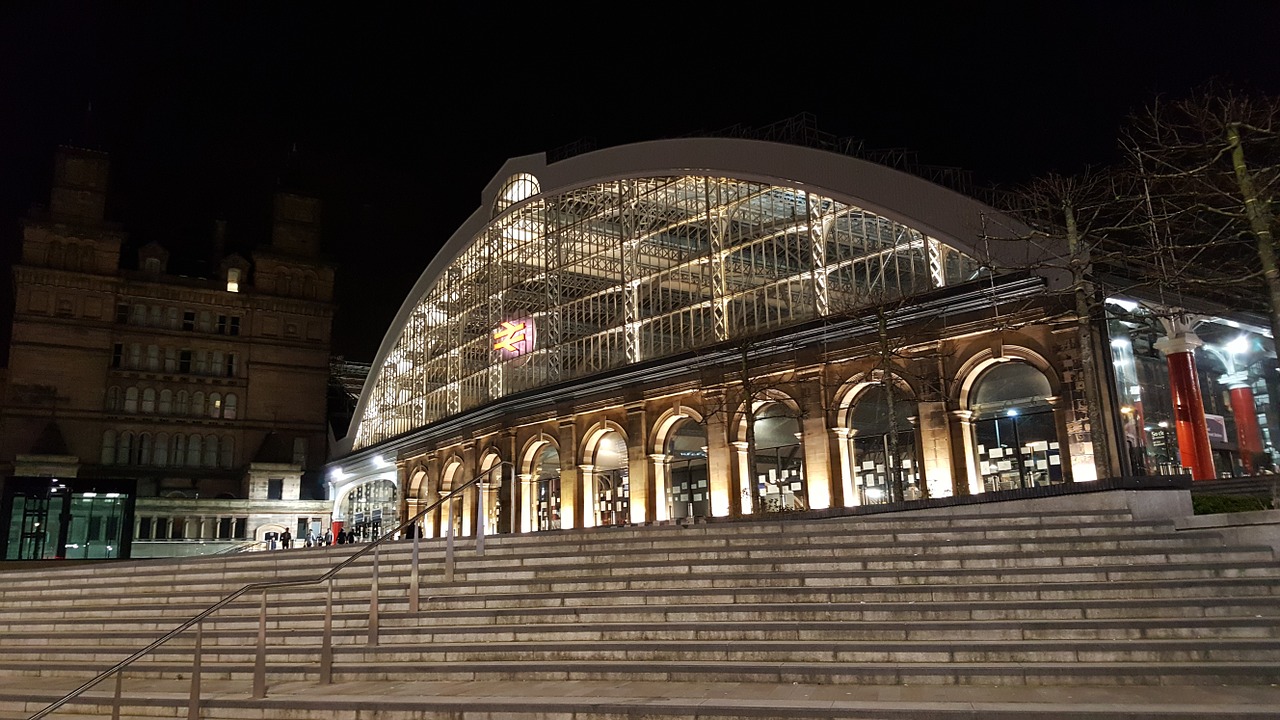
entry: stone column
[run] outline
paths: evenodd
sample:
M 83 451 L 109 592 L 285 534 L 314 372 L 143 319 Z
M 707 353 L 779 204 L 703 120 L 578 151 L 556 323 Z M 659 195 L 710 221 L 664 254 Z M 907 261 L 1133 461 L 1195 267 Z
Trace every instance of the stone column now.
M 734 470 L 734 455 L 727 441 L 727 427 L 721 414 L 715 414 L 707 421 L 707 442 L 709 486 L 711 497 L 711 514 L 715 517 L 739 516 L 739 505 L 735 500 L 737 492 Z M 723 397 L 713 397 L 708 400 L 714 408 L 714 403 L 723 403 Z
M 953 490 L 956 495 L 976 495 L 983 491 L 982 479 L 976 466 L 977 456 L 973 425 L 975 418 L 974 412 L 967 410 L 953 410 L 948 413 L 953 483 Z
M 672 516 L 667 461 L 667 456 L 662 453 L 655 453 L 648 456 L 652 464 L 651 469 L 654 480 L 653 486 L 654 490 L 652 501 L 654 511 L 653 515 L 655 522 L 663 522 L 671 520 Z
M 582 492 L 576 460 L 577 456 L 577 442 L 576 429 L 572 419 L 560 421 L 558 432 L 560 459 L 560 527 L 564 530 L 582 526 Z
M 1155 348 L 1166 355 L 1175 420 L 1176 433 L 1182 465 L 1191 470 L 1193 480 L 1203 480 L 1215 478 L 1215 474 L 1194 353 L 1203 343 L 1193 331 L 1186 330 L 1162 338 L 1155 343 Z
M 753 501 L 753 496 L 757 491 L 757 479 L 750 476 L 749 447 L 747 441 L 736 441 L 729 444 L 734 448 L 734 475 L 740 480 L 736 484 L 739 489 L 738 496 L 738 502 L 734 504 L 738 509 L 738 515 L 752 515 Z
M 1256 474 L 1255 458 L 1262 450 L 1261 436 L 1257 420 L 1257 411 L 1247 371 L 1239 371 L 1223 375 L 1220 379 L 1229 389 L 1232 412 L 1236 429 L 1237 443 L 1242 465 L 1247 476 Z
M 594 471 L 594 464 L 581 464 L 577 466 L 580 479 L 578 484 L 581 489 L 581 527 L 588 528 L 598 526 L 598 512 L 597 508 L 598 494 L 597 480 Z
M 627 436 L 629 500 L 629 516 L 628 521 L 632 524 L 644 524 L 652 521 L 656 518 L 655 506 L 663 500 L 655 491 L 653 477 L 650 473 L 650 465 L 647 451 L 648 441 L 647 415 L 642 404 L 627 407 Z
M 860 504 L 860 500 L 856 492 L 854 480 L 853 445 L 853 437 L 856 431 L 848 428 L 835 427 L 829 429 L 835 438 L 836 448 L 839 457 L 840 473 L 840 481 L 838 485 L 840 492 L 839 501 L 842 507 L 852 507 Z
M 1060 466 L 1064 483 L 1070 483 L 1075 481 L 1074 467 L 1076 458 L 1072 451 L 1080 449 L 1076 445 L 1070 442 L 1071 434 L 1069 428 L 1068 411 L 1073 412 L 1062 396 L 1054 396 L 1045 398 L 1052 409 L 1056 437 L 1059 449 Z M 1085 464 L 1091 468 L 1096 467 L 1093 461 L 1092 449 L 1089 445 L 1088 460 Z M 1021 448 L 1017 448 L 1019 464 L 1023 461 L 1021 455 Z
M 804 475 L 807 498 L 808 509 L 826 509 L 833 506 L 833 494 L 832 467 L 830 460 L 830 441 L 825 426 L 824 412 L 819 408 L 812 408 L 801 421 L 802 431 L 802 449 L 804 460 Z
M 520 473 L 518 477 L 521 492 L 521 496 L 524 500 L 521 505 L 521 511 L 519 519 L 520 532 L 527 533 L 532 532 L 537 529 L 536 521 L 537 515 L 537 492 L 534 486 L 534 476 L 529 473 Z

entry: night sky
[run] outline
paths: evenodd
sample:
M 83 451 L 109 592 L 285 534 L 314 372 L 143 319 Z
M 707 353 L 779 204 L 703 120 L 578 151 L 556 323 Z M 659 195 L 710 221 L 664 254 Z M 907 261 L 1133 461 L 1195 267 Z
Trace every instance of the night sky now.
M 862 3 L 803 4 L 693 3 L 592 4 L 586 16 L 549 2 L 507 7 L 492 3 L 46 2 L 10 1 L 0 4 L 0 241 L 10 262 L 16 255 L 20 218 L 32 204 L 47 202 L 54 148 L 61 143 L 95 146 L 113 157 L 108 217 L 123 224 L 135 245 L 156 240 L 179 255 L 204 256 L 217 218 L 227 220 L 229 249 L 245 251 L 268 237 L 272 193 L 285 182 L 324 201 L 324 249 L 338 269 L 334 354 L 371 361 L 394 314 L 438 247 L 479 204 L 479 192 L 506 159 L 585 141 L 598 147 L 768 124 L 809 112 L 823 133 L 861 139 L 869 148 L 907 148 L 923 163 L 963 168 L 982 184 L 1011 185 L 1048 171 L 1067 173 L 1115 160 L 1116 133 L 1125 115 L 1159 92 L 1176 96 L 1215 76 L 1247 89 L 1280 95 L 1280 1 L 1257 2 L 885 3 L 910 10 L 884 10 Z

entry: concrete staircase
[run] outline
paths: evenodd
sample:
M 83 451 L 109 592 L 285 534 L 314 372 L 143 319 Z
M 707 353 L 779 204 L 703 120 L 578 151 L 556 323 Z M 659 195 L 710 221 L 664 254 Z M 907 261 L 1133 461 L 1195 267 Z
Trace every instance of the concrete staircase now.
M 332 683 L 319 682 L 328 584 L 302 585 L 266 591 L 265 697 L 253 697 L 263 592 L 245 594 L 206 620 L 201 636 L 199 718 L 468 718 L 991 718 L 1277 718 L 1280 708 L 1280 567 L 1271 546 L 1228 545 L 1216 531 L 1175 531 L 1172 517 L 1189 507 L 1186 490 L 1104 492 L 891 513 L 568 531 L 486 538 L 481 556 L 471 538 L 460 540 L 452 580 L 444 578 L 445 541 L 421 540 L 419 609 L 411 613 L 408 595 L 413 542 L 386 544 L 360 558 L 332 580 Z M 0 718 L 29 718 L 53 701 L 249 582 L 314 578 L 364 545 L 219 557 L 9 570 L 0 574 Z M 190 718 L 195 632 L 187 631 L 132 664 L 124 674 L 119 711 L 114 708 L 115 679 L 107 679 L 49 717 Z

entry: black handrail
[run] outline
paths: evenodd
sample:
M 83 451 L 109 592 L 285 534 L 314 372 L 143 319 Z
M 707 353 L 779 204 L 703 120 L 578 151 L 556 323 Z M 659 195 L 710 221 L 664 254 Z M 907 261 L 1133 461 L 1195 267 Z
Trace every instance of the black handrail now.
M 254 591 L 276 588 L 305 586 L 323 583 L 386 541 L 393 538 L 406 527 L 413 525 L 416 535 L 419 531 L 417 523 L 421 518 L 461 492 L 491 476 L 494 470 L 509 466 L 510 462 L 502 461 L 431 503 L 410 518 L 373 541 L 365 544 L 361 549 L 341 561 L 320 576 L 308 579 L 284 580 L 251 583 L 228 595 L 134 653 L 64 695 L 32 716 L 27 720 L 40 720 L 117 672 L 121 672 L 131 664 L 247 593 Z

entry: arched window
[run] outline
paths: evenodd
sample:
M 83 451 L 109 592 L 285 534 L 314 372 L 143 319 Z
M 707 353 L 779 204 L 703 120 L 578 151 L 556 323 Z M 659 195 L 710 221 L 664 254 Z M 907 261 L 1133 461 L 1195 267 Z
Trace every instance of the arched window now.
M 154 443 L 154 450 L 152 460 L 153 465 L 159 467 L 163 467 L 168 465 L 170 439 L 167 433 L 158 433 Z
M 230 469 L 234 466 L 234 436 L 225 436 L 221 438 L 220 447 L 220 463 L 222 468 Z
M 101 464 L 106 465 L 111 465 L 115 463 L 116 453 L 117 436 L 115 430 L 106 430 L 103 435 L 100 459 Z
M 666 444 L 665 451 L 670 509 L 670 518 L 677 519 L 692 517 L 711 517 L 711 510 L 707 461 L 707 438 L 705 426 L 691 419 L 684 419 L 671 434 Z
M 779 402 L 769 402 L 756 410 L 754 428 L 756 478 L 753 483 L 757 492 L 760 511 L 767 512 L 808 509 L 801 443 L 801 429 L 799 421 L 787 406 Z
M 849 416 L 848 426 L 853 432 L 853 461 L 857 492 L 861 493 L 861 505 L 919 499 L 924 496 L 917 453 L 914 424 L 917 416 L 917 403 L 905 397 L 905 391 L 898 387 L 889 388 L 882 384 L 869 387 L 857 396 Z M 890 413 L 891 394 L 893 409 Z
M 1052 391 L 1049 381 L 1042 372 L 1026 362 L 1010 361 L 997 364 L 985 371 L 977 381 L 971 395 L 971 406 L 976 415 L 974 425 L 979 468 L 986 491 L 1031 487 L 1063 481 L 1059 443 L 1054 417 L 1049 401 Z
M 201 437 L 196 434 L 192 434 L 188 441 L 186 463 L 187 467 L 196 467 L 200 466 L 202 445 Z
M 214 435 L 207 435 L 204 439 L 204 451 L 202 466 L 210 468 L 214 468 L 218 466 L 219 455 L 218 454 L 218 438 Z
M 113 386 L 108 389 L 107 394 L 106 409 L 111 412 L 118 412 L 121 408 L 121 399 L 122 395 L 121 388 L 117 386 Z
M 124 411 L 130 413 L 136 413 L 138 409 L 138 397 L 139 393 L 137 387 L 129 387 L 125 392 L 125 396 Z
M 221 416 L 222 404 L 221 394 L 214 392 L 209 395 L 208 403 L 209 417 L 214 418 L 218 418 Z
M 131 432 L 125 431 L 120 434 L 117 440 L 116 457 L 116 465 L 129 465 L 133 446 L 133 436 Z
M 148 387 L 143 390 L 142 395 L 142 402 L 141 409 L 143 413 L 155 413 L 155 389 Z
M 628 452 L 625 440 L 620 432 L 610 431 L 598 440 L 592 459 L 592 476 L 596 490 L 596 525 L 601 526 L 626 525 L 629 521 L 629 483 Z
M 233 393 L 229 393 L 224 400 L 223 413 L 223 417 L 226 419 L 236 419 L 237 411 L 237 396 Z
M 186 437 L 179 433 L 174 435 L 171 441 L 173 446 L 173 451 L 172 456 L 174 467 L 180 467 L 186 464 Z
M 152 435 L 149 433 L 141 433 L 139 437 L 139 450 L 135 464 L 142 465 L 147 465 L 151 463 L 153 449 L 152 444 Z
M 537 530 L 561 529 L 561 519 L 560 458 L 557 448 L 547 443 L 540 451 L 533 465 L 532 472 L 536 480 L 537 515 L 538 517 Z
M 160 391 L 159 398 L 158 410 L 160 414 L 167 415 L 172 414 L 172 391 L 166 388 Z
M 205 400 L 203 392 L 198 391 L 193 395 L 192 402 L 192 415 L 197 416 L 203 416 L 205 413 Z

